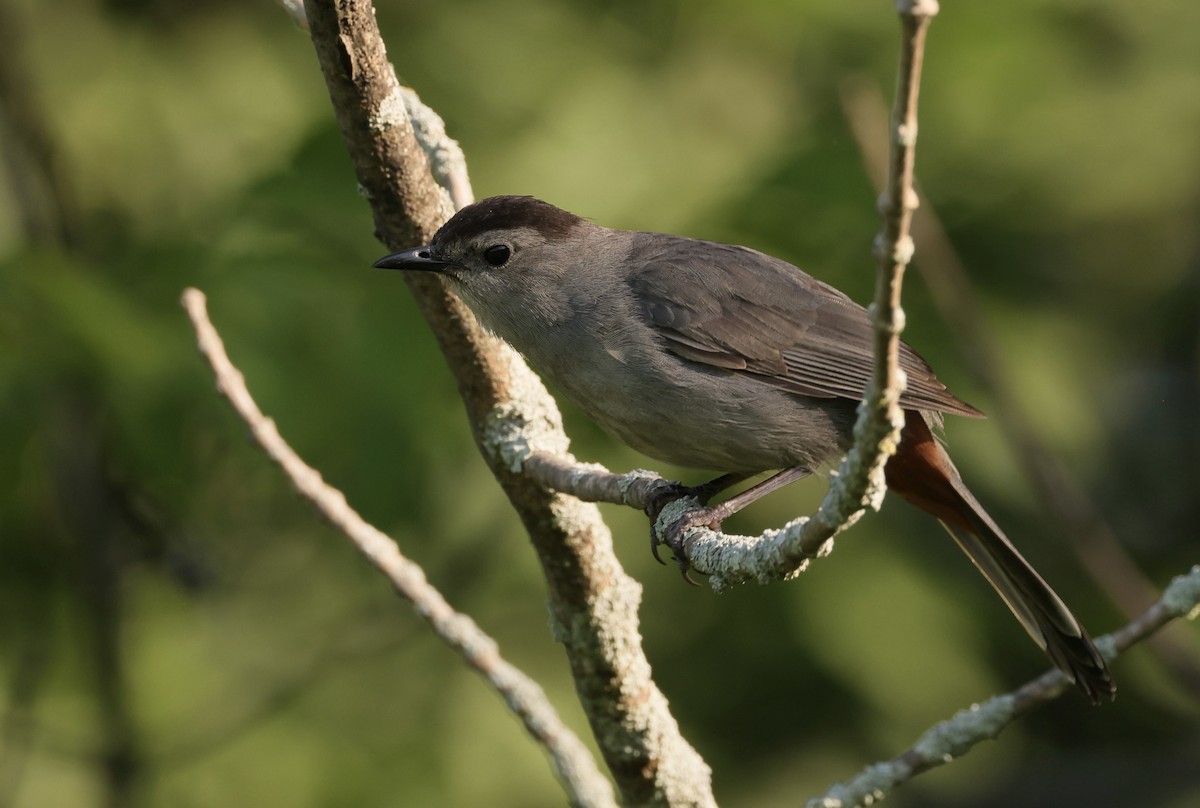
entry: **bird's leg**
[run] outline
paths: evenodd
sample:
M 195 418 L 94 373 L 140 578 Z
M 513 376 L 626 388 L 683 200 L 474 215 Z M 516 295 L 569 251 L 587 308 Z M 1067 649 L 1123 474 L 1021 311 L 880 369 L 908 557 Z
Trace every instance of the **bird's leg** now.
M 683 547 L 683 537 L 690 528 L 704 526 L 720 532 L 723 520 L 762 497 L 811 474 L 811 470 L 800 465 L 783 470 L 717 505 L 688 513 L 666 528 L 661 542 L 670 548 L 686 579 L 691 583 L 695 583 L 688 574 L 689 565 Z M 652 548 L 657 559 L 657 544 L 659 540 L 651 524 L 653 543 Z M 724 476 L 700 488 L 706 488 L 724 480 Z M 720 488 L 731 486 L 737 479 L 726 482 Z M 709 498 L 721 488 L 708 493 Z M 736 475 L 725 475 L 732 478 Z

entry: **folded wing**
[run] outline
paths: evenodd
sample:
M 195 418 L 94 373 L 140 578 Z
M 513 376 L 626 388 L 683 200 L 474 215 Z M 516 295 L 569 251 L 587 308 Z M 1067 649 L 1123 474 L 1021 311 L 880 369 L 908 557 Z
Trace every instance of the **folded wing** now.
M 632 264 L 642 267 L 629 279 L 635 298 L 668 349 L 680 358 L 755 377 L 780 389 L 810 397 L 860 399 L 870 378 L 873 361 L 873 331 L 867 311 L 840 292 L 783 261 L 746 248 L 678 238 L 664 244 L 661 237 L 635 240 Z M 900 403 L 905 408 L 981 417 L 980 411 L 950 393 L 927 364 L 909 345 L 901 343 L 899 361 L 908 381 Z

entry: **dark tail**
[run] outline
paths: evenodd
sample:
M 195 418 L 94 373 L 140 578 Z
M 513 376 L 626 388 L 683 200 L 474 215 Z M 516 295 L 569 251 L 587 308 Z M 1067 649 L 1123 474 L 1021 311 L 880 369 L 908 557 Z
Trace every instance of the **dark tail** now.
M 965 486 L 947 454 L 934 437 L 921 414 L 909 410 L 898 453 L 889 462 L 886 470 L 889 489 L 937 518 L 990 583 L 1053 663 L 1095 704 L 1114 697 L 1116 686 L 1105 662 L 1089 636 L 1055 592 L 1026 561 Z

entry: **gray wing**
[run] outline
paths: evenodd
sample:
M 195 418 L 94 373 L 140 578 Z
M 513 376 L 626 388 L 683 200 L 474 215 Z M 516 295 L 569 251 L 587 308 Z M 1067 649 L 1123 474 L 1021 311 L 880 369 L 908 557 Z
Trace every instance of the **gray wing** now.
M 658 235 L 633 239 L 632 264 L 640 267 L 628 278 L 636 300 L 669 351 L 682 358 L 719 368 L 753 375 L 774 386 L 803 396 L 860 399 L 870 378 L 873 360 L 873 331 L 867 312 L 845 295 L 787 263 L 747 248 Z M 926 363 L 908 344 L 901 343 L 899 362 L 907 377 L 907 387 L 900 400 L 903 408 L 938 411 L 981 418 L 982 413 L 949 392 Z

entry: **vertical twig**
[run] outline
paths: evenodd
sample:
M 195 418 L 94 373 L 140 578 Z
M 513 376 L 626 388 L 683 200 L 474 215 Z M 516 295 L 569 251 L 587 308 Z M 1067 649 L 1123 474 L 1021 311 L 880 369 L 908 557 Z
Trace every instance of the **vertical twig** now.
M 938 8 L 936 0 L 900 0 L 897 5 L 902 29 L 902 43 L 891 129 L 891 147 L 887 181 L 880 205 L 884 226 L 876 241 L 875 252 L 880 264 L 873 307 L 876 329 L 876 351 L 875 380 L 880 389 L 892 388 L 899 373 L 898 359 L 899 335 L 905 325 L 901 306 L 901 290 L 904 272 L 915 251 L 910 233 L 913 214 L 919 203 L 913 186 L 918 125 L 917 109 L 926 31 Z
M 913 186 L 918 124 L 918 102 L 926 32 L 939 7 L 936 0 L 898 0 L 897 7 L 901 25 L 901 47 L 890 135 L 890 159 L 886 185 L 878 206 L 884 222 L 873 247 L 878 264 L 874 299 L 869 309 L 874 323 L 875 353 L 872 377 L 855 429 L 856 443 L 839 472 L 839 477 L 865 483 L 862 493 L 855 497 L 856 490 L 840 490 L 835 482 L 817 517 L 828 509 L 835 514 L 847 506 L 835 504 L 840 500 L 851 506 L 862 500 L 877 509 L 885 491 L 884 468 L 889 457 L 895 452 L 904 418 L 898 402 L 905 383 L 898 359 L 900 338 L 904 323 L 901 295 L 904 273 L 914 252 L 911 230 L 912 216 L 919 203 Z

